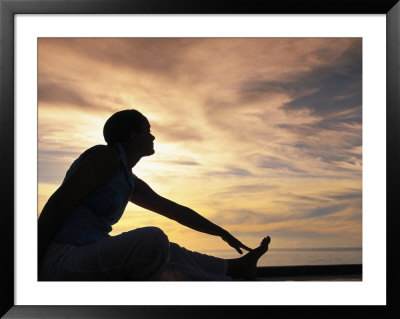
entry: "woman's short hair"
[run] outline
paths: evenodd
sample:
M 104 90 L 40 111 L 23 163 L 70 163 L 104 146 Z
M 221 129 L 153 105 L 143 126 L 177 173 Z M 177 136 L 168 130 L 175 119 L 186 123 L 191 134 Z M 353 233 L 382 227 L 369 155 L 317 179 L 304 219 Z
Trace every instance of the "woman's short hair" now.
M 140 132 L 143 130 L 143 125 L 147 119 L 139 111 L 132 109 L 128 110 L 124 110 L 114 113 L 106 122 L 103 129 L 103 135 L 105 140 L 107 144 L 112 144 L 117 142 L 121 142 L 125 141 L 128 137 L 131 131 Z

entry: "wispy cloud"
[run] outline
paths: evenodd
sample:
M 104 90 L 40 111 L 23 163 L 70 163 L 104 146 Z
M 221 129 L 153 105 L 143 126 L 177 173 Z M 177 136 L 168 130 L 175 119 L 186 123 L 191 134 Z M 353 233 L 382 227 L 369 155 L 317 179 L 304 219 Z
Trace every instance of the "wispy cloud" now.
M 66 83 L 48 82 L 46 83 L 39 83 L 38 94 L 38 99 L 42 102 L 51 103 L 55 103 L 59 104 L 63 103 L 74 106 L 75 104 L 78 108 L 83 106 L 86 107 L 91 105 L 79 92 L 76 88 L 72 88 Z
M 362 193 L 359 191 L 351 191 L 347 192 L 341 193 L 336 194 L 328 195 L 328 197 L 337 200 L 342 200 L 357 199 L 361 199 L 362 197 Z
M 331 206 L 319 207 L 314 209 L 307 215 L 303 217 L 306 218 L 311 218 L 324 216 L 334 214 L 341 211 L 348 206 L 346 205 L 329 205 Z
M 214 171 L 210 171 L 206 174 L 208 175 L 215 176 L 223 176 L 230 177 L 228 176 L 239 177 L 252 176 L 253 174 L 248 170 L 243 168 L 230 166 L 226 166 L 228 167 L 224 167 L 223 170 Z
M 284 170 L 294 173 L 306 173 L 304 170 L 296 168 L 293 164 L 289 163 L 286 159 L 280 158 L 273 156 L 263 156 L 263 157 L 259 159 L 259 162 L 258 167 L 261 168 Z

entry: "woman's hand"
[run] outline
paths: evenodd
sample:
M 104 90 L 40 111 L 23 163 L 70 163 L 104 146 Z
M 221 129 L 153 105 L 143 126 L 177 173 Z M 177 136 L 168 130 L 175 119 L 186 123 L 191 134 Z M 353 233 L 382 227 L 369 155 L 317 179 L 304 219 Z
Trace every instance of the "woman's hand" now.
M 242 250 L 240 249 L 242 248 L 248 251 L 251 251 L 252 249 L 248 247 L 243 244 L 237 239 L 228 232 L 226 231 L 225 230 L 221 236 L 221 238 L 229 244 L 229 245 L 237 250 L 239 254 L 243 254 Z

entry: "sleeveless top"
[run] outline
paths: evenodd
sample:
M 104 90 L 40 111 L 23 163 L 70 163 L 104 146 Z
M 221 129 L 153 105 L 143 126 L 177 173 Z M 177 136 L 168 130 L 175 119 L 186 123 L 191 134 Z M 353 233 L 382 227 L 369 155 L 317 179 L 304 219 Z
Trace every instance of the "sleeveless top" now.
M 119 151 L 120 159 L 120 165 L 113 175 L 102 185 L 90 193 L 68 213 L 63 224 L 55 235 L 54 239 L 59 242 L 77 245 L 83 245 L 91 243 L 107 238 L 112 230 L 112 225 L 116 223 L 121 217 L 133 191 L 134 185 L 134 176 L 127 166 L 127 159 L 125 151 L 120 143 L 115 143 L 113 146 Z M 90 148 L 80 155 L 73 163 L 67 172 L 65 177 L 63 183 L 67 180 L 80 164 L 87 154 L 97 148 L 102 147 L 101 145 L 97 145 Z

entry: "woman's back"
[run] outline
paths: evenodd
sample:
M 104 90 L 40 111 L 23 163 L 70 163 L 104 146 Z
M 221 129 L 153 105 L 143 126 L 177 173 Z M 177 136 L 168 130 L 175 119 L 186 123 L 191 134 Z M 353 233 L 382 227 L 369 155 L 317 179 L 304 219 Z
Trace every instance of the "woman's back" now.
M 72 244 L 82 245 L 94 242 L 109 237 L 109 233 L 112 229 L 112 225 L 116 223 L 120 218 L 132 193 L 134 185 L 134 177 L 130 171 L 126 168 L 126 155 L 122 146 L 118 142 L 114 146 L 119 151 L 120 159 L 120 164 L 112 176 L 102 185 L 91 192 L 79 203 L 72 208 L 67 215 L 64 223 L 55 235 L 54 239 L 60 242 Z M 97 145 L 90 148 L 80 155 L 72 164 L 68 170 L 63 182 L 64 184 L 81 164 L 90 153 L 102 147 L 108 147 L 103 145 Z

